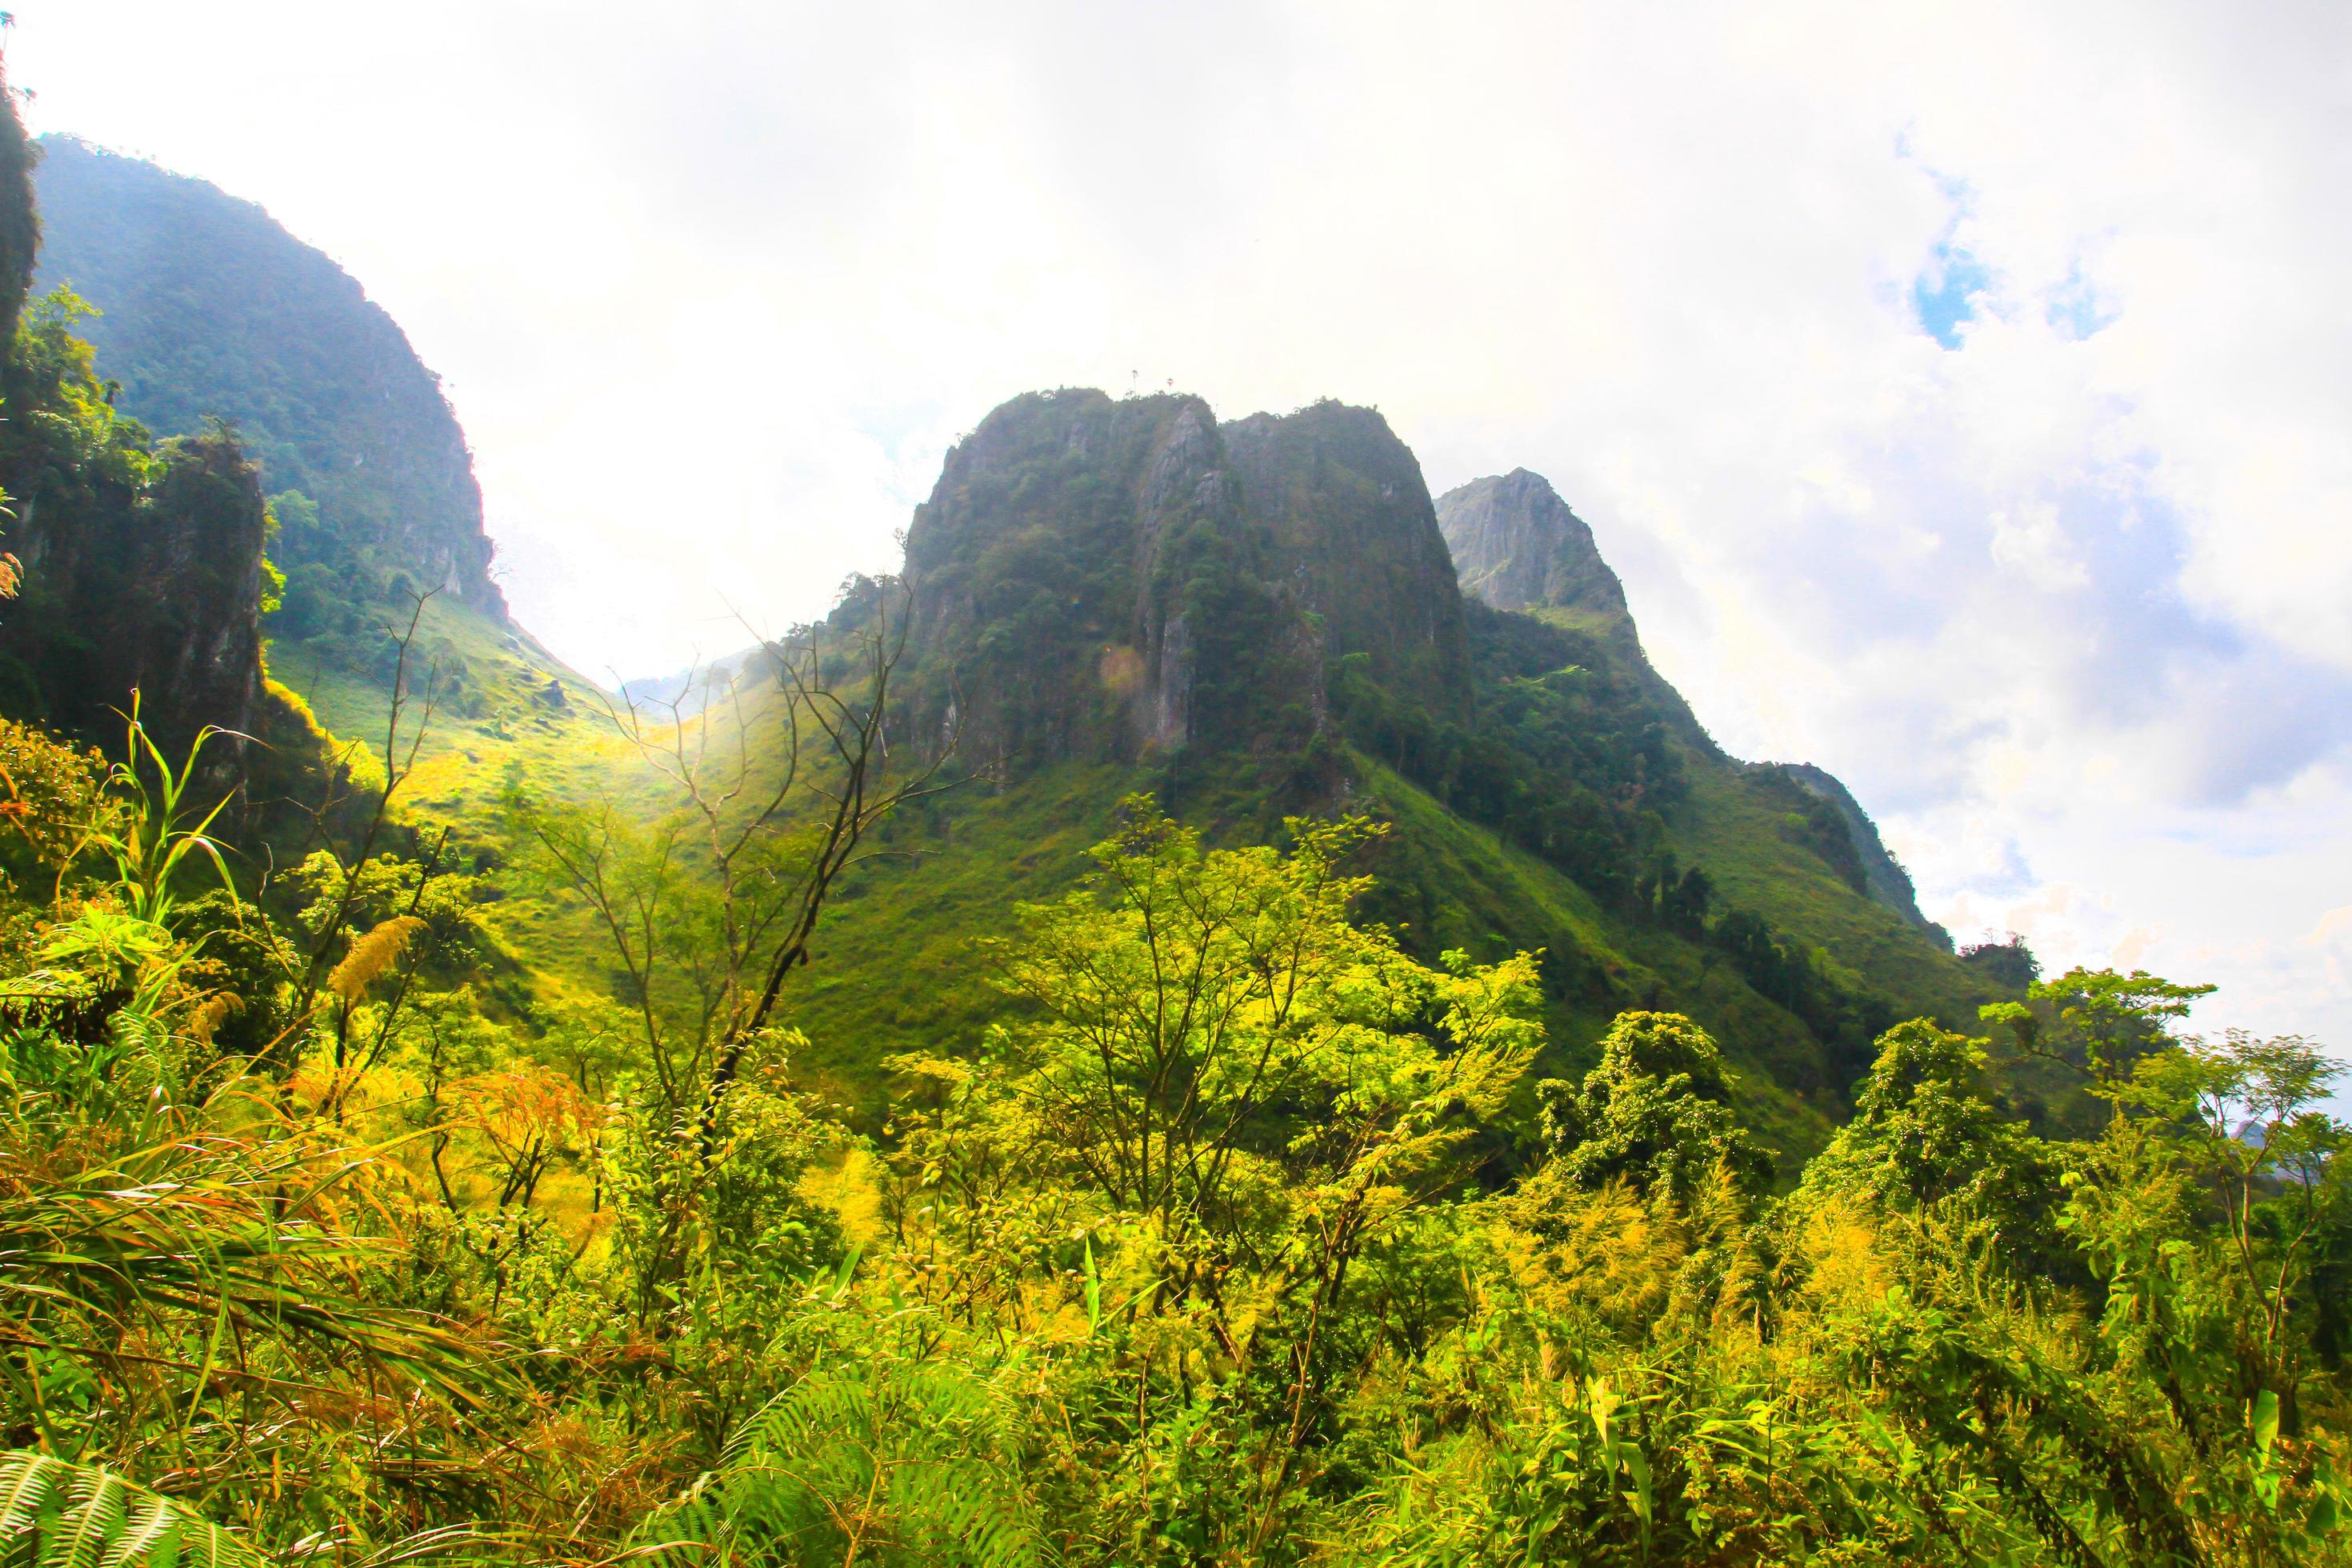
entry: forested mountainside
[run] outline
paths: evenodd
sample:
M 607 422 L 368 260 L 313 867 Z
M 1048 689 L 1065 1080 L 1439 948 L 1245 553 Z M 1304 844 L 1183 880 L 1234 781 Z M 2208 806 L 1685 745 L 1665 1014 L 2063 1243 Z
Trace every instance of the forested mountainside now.
M 48 310 L 94 350 L 92 395 L 118 422 L 194 441 L 232 439 L 268 498 L 271 574 L 267 621 L 270 671 L 344 736 L 380 735 L 396 671 L 437 717 L 424 759 L 482 757 L 561 735 L 579 718 L 563 695 L 594 689 L 511 623 L 496 581 L 468 447 L 434 374 L 420 362 L 399 326 L 331 259 L 292 237 L 261 209 L 206 184 L 62 136 L 41 139 L 34 174 L 41 212 L 37 290 L 65 290 L 97 311 L 90 315 L 53 291 Z M 130 680 L 110 668 L 87 684 L 92 704 L 121 705 Z M 235 552 L 205 552 L 221 571 Z
M 100 311 L 80 322 L 120 408 L 163 435 L 194 434 L 209 417 L 227 421 L 260 466 L 279 521 L 274 553 L 288 580 L 273 635 L 299 638 L 341 624 L 404 584 L 440 590 L 497 621 L 505 619 L 467 441 L 438 385 L 395 322 L 331 258 L 296 239 L 260 208 L 205 183 L 66 137 L 44 137 L 35 175 L 43 225 L 37 289 L 68 288 Z
M 813 1039 L 805 1058 L 855 1098 L 872 1061 L 940 1037 L 977 1042 L 992 1008 L 968 932 L 1008 897 L 1057 892 L 1128 792 L 1143 789 L 1224 840 L 1276 837 L 1285 814 L 1370 810 L 1393 826 L 1368 858 L 1380 878 L 1367 912 L 1395 924 L 1416 954 L 1538 949 L 1557 1066 L 1579 1069 L 1613 1016 L 1628 1006 L 1685 1010 L 1716 1031 L 1745 1074 L 1753 1116 L 1792 1151 L 1825 1138 L 1888 1023 L 1922 1015 L 1960 1024 L 2009 991 L 1945 951 L 1907 899 L 1875 898 L 1864 855 L 1885 858 L 1874 830 L 1782 771 L 1727 760 L 1643 656 L 1620 588 L 1579 524 L 1561 534 L 1579 554 L 1525 574 L 1583 586 L 1577 604 L 1505 611 L 1465 596 L 1416 460 L 1375 412 L 1333 403 L 1222 424 L 1199 398 L 1060 391 L 1011 400 L 955 448 L 908 531 L 904 583 L 911 615 L 901 741 L 976 780 L 890 830 L 916 864 L 877 870 L 872 891 L 837 913 L 829 958 L 793 1012 Z M 957 978 L 938 987 L 893 987 L 882 977 L 909 971 Z M 1573 522 L 1540 479 L 1508 481 Z M 1518 547 L 1559 550 L 1558 540 L 1528 533 Z
M 227 426 L 160 440 L 118 406 L 68 298 L 25 301 L 36 226 L 22 128 L 0 89 L 0 322 L 17 318 L 0 386 L 8 542 L 0 618 L 0 1539 L 30 1568 L 646 1563 L 1108 1568 L 2060 1563 L 2237 1568 L 2352 1561 L 2352 1131 L 2316 1110 L 2336 1069 L 2306 1040 L 2186 1033 L 2200 987 L 2101 970 L 2042 978 L 2021 943 L 1948 953 L 1853 798 L 1826 773 L 1728 759 L 1644 658 L 1619 584 L 1548 486 L 1524 470 L 1437 500 L 1379 415 L 1333 403 L 1223 423 L 1197 397 L 1020 396 L 961 442 L 908 532 L 903 573 L 855 584 L 824 624 L 607 704 L 477 597 L 430 591 L 396 526 L 351 546 L 385 574 L 334 605 L 334 626 L 272 637 L 265 476 Z M 269 768 L 275 809 L 214 815 L 219 776 Z M 251 711 L 267 751 L 194 737 Z M 84 719 L 134 680 L 142 699 L 109 733 Z

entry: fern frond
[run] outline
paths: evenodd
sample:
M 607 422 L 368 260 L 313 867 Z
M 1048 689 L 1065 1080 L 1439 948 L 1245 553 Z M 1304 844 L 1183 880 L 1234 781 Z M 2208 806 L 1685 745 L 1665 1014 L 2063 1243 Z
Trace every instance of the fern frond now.
M 839 1558 L 843 1518 L 858 1517 L 861 1540 L 879 1561 L 1013 1568 L 1036 1561 L 1037 1550 L 1024 1504 L 1011 1479 L 1016 1468 L 998 1448 L 1002 1421 L 995 1391 L 964 1369 L 942 1363 L 882 1364 L 856 1373 L 815 1372 L 777 1395 L 740 1424 L 722 1450 L 719 1467 L 643 1523 L 636 1536 L 642 1549 L 702 1547 L 704 1559 L 751 1565 Z
M 246 1542 L 174 1500 L 136 1486 L 96 1466 L 78 1464 L 34 1452 L 0 1453 L 0 1554 L 15 1568 L 265 1568 L 265 1560 Z

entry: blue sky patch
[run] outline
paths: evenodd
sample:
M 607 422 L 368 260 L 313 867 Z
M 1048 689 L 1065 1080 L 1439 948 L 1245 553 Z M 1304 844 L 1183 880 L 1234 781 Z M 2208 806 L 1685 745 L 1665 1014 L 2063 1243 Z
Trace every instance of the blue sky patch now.
M 1948 237 L 1938 241 L 1932 253 L 1929 266 L 1915 279 L 1912 288 L 1913 305 L 1921 328 L 1948 351 L 1962 347 L 1961 326 L 1978 316 L 1978 298 L 1989 290 L 1993 281 L 1991 271 L 1968 251 L 1953 245 Z

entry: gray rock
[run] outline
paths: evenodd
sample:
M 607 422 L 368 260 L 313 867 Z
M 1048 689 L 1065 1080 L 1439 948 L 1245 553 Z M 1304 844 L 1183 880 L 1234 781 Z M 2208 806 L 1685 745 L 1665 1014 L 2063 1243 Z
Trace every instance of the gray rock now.
M 1571 510 L 1542 476 L 1520 468 L 1507 474 L 1478 479 L 1435 498 L 1438 525 L 1453 555 L 1462 590 L 1497 609 L 1518 610 L 1549 607 L 1625 615 L 1627 607 L 1621 582 L 1601 556 L 1589 526 Z

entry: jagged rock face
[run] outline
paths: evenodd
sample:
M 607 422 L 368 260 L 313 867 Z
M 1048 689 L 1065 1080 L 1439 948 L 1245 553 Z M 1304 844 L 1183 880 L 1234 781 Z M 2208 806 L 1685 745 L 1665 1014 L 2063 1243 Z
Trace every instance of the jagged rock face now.
M 952 731 L 966 758 L 992 769 L 1076 755 L 1129 758 L 1202 742 L 1268 750 L 1301 744 L 1323 726 L 1326 660 L 1363 653 L 1380 679 L 1431 700 L 1467 679 L 1461 603 L 1417 463 L 1374 413 L 1330 405 L 1221 426 L 1203 401 L 1185 395 L 1115 400 L 1096 390 L 1068 390 L 1019 397 L 995 410 L 954 450 L 908 531 L 906 574 L 914 595 L 913 646 L 922 670 L 916 727 L 928 739 Z
M 1435 501 L 1436 515 L 1457 571 L 1463 591 L 1498 609 L 1562 608 L 1624 616 L 1628 611 L 1621 583 L 1599 553 L 1591 533 L 1542 477 L 1520 468 L 1506 475 L 1482 478 L 1446 492 Z
M 332 259 L 291 237 L 263 210 L 208 184 L 64 138 L 44 138 L 36 176 L 44 233 L 37 288 L 69 285 L 103 312 L 79 327 L 98 350 L 100 374 L 120 382 L 119 405 L 162 434 L 194 433 L 207 416 L 229 419 L 261 463 L 268 490 L 299 489 L 319 506 L 316 525 L 289 522 L 272 552 L 289 569 L 311 561 L 340 574 L 404 573 L 417 590 L 438 586 L 504 621 L 506 605 L 488 571 L 492 554 L 468 447 L 435 376 L 418 359 L 400 328 Z
M 184 746 L 206 723 L 233 731 L 249 731 L 261 680 L 261 566 L 268 517 L 257 469 L 232 439 L 212 435 L 169 444 L 161 471 L 142 492 L 105 484 L 41 507 L 37 489 L 28 496 L 15 536 L 27 576 L 23 598 L 0 619 L 0 656 L 14 668 L 6 706 L 88 732 L 102 732 L 137 689 L 148 728 L 170 746 Z M 215 764 L 230 765 L 239 742 L 206 752 Z
M 261 563 L 267 514 L 257 469 L 233 441 L 198 437 L 178 445 L 151 496 L 144 522 L 121 548 L 131 565 L 124 635 L 101 650 L 101 689 L 135 686 L 152 697 L 158 733 L 186 736 L 206 722 L 240 732 L 250 729 L 261 676 Z
M 1118 404 L 1096 392 L 1061 392 L 1027 396 L 999 407 L 949 454 L 931 498 L 918 510 L 908 534 L 906 574 L 913 595 L 912 644 L 923 663 L 925 708 L 937 710 L 937 733 L 978 763 L 1001 770 L 1020 757 L 1083 755 L 1107 746 L 1180 745 L 1189 737 L 1197 659 L 1181 608 L 1172 608 L 1154 570 L 1161 540 L 1194 519 L 1230 516 L 1230 499 L 1217 481 L 1213 421 L 1195 400 L 1162 397 Z
M 1224 426 L 1223 433 L 1246 510 L 1269 530 L 1277 554 L 1323 626 L 1327 658 L 1369 655 L 1375 677 L 1402 694 L 1439 703 L 1467 689 L 1467 652 L 1460 591 L 1454 582 L 1451 558 L 1417 460 L 1376 411 L 1324 401 L 1282 417 L 1261 414 Z

